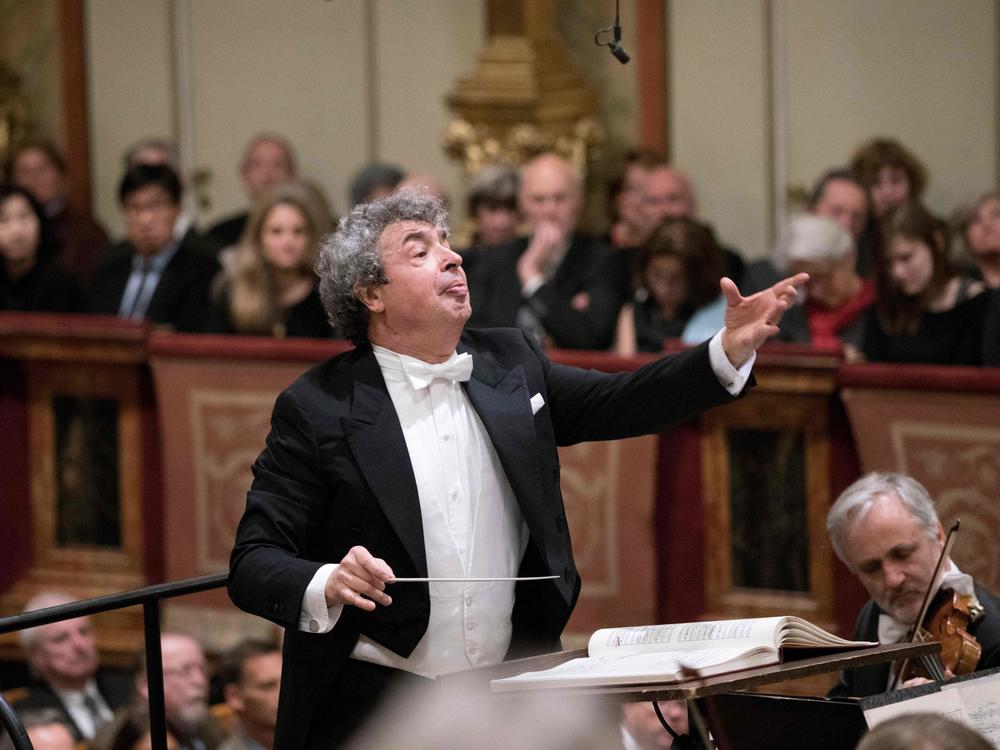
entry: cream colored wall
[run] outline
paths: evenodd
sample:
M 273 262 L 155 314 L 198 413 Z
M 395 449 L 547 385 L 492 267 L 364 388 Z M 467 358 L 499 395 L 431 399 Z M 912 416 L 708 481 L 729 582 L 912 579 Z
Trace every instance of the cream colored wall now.
M 737 246 L 749 257 L 766 256 L 771 245 L 772 199 L 783 206 L 788 185 L 807 187 L 828 167 L 846 164 L 857 144 L 876 135 L 897 137 L 926 162 L 932 177 L 926 200 L 932 210 L 947 216 L 956 204 L 997 184 L 997 5 L 991 0 L 770 0 L 736 3 L 725 0 L 670 0 L 668 55 L 671 77 L 671 147 L 676 163 L 693 174 L 704 216 L 714 224 L 723 240 Z M 767 56 L 773 55 L 773 74 L 768 74 Z M 773 136 L 776 159 L 768 159 Z M 777 169 L 773 182 L 768 165 Z
M 763 33 L 764 16 L 761 3 L 720 0 L 672 0 L 669 4 L 668 37 L 670 147 L 673 163 L 690 175 L 695 185 L 701 216 L 714 225 L 720 240 L 748 255 L 760 254 L 768 242 L 766 217 L 768 213 L 767 131 L 765 105 L 765 41 Z
M 85 13 L 92 184 L 95 213 L 113 235 L 118 235 L 121 226 L 116 193 L 122 169 L 121 155 L 131 143 L 141 137 L 171 135 L 173 126 L 169 0 L 92 0 L 86 3 Z
M 206 169 L 211 179 L 205 191 L 211 205 L 198 211 L 202 227 L 246 205 L 237 169 L 243 146 L 254 133 L 269 129 L 285 135 L 296 146 L 302 173 L 325 187 L 337 212 L 346 210 L 348 184 L 355 171 L 372 158 L 398 162 L 404 169 L 429 171 L 440 177 L 455 196 L 461 194 L 461 172 L 446 159 L 438 143 L 448 117 L 442 101 L 458 74 L 472 71 L 484 31 L 484 3 L 480 0 L 381 0 L 288 0 L 278 3 L 237 0 L 142 0 L 91 0 L 87 4 L 92 136 L 98 215 L 116 229 L 120 226 L 114 195 L 122 152 L 133 140 L 146 135 L 176 136 L 174 122 L 179 123 L 188 170 Z M 378 127 L 371 129 L 369 97 L 373 97 Z

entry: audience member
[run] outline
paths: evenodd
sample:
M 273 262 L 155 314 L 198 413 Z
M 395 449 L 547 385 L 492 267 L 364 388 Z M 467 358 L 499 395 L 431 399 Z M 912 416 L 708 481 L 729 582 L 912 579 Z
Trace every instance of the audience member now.
M 294 151 L 290 143 L 283 137 L 274 133 L 259 133 L 252 138 L 246 146 L 240 168 L 240 176 L 251 206 L 255 204 L 268 190 L 295 179 L 297 175 L 297 165 Z M 220 221 L 210 228 L 208 234 L 210 239 L 223 248 L 237 243 L 243 235 L 249 218 L 249 208 Z
M 62 156 L 52 143 L 44 141 L 30 141 L 18 145 L 11 151 L 6 167 L 6 180 L 22 187 L 34 196 L 51 222 L 53 236 L 60 261 L 76 275 L 78 282 L 85 285 L 109 242 L 108 234 L 87 212 L 70 204 L 66 191 L 67 166 Z
M 397 190 L 406 189 L 413 189 L 427 192 L 437 198 L 447 209 L 449 205 L 449 197 L 443 183 L 435 176 L 426 172 L 418 172 L 406 175 L 397 186 Z
M 869 220 L 858 241 L 859 271 L 868 278 L 875 275 L 882 250 L 883 239 L 880 232 L 882 225 L 895 210 L 906 203 L 919 203 L 927 184 L 927 170 L 918 158 L 894 139 L 875 138 L 859 147 L 852 158 L 850 168 L 868 192 L 871 212 Z
M 193 637 L 179 633 L 161 633 L 161 647 L 165 716 L 169 732 L 176 738 L 180 750 L 215 750 L 223 741 L 223 732 L 210 713 L 207 703 L 209 684 L 207 663 L 201 646 Z M 121 735 L 134 736 L 137 713 L 142 702 L 148 703 L 149 694 L 143 654 L 135 678 L 136 701 L 116 714 L 114 720 L 102 727 L 93 741 L 92 750 L 118 750 Z
M 970 258 L 986 286 L 992 289 L 1000 289 L 1000 192 L 989 192 L 981 197 L 965 214 L 960 221 L 960 231 Z
M 156 138 L 146 138 L 133 143 L 126 151 L 123 157 L 124 171 L 128 172 L 131 168 L 142 165 L 165 165 L 174 170 L 181 182 L 183 191 L 185 182 L 176 143 L 168 140 Z M 173 234 L 175 238 L 182 239 L 189 229 L 194 226 L 194 217 L 187 206 L 182 205 L 182 210 L 175 222 Z M 213 245 L 219 250 L 223 246 L 216 240 L 206 237 L 206 242 Z
M 76 744 L 71 727 L 67 724 L 59 711 L 49 708 L 36 709 L 18 712 L 18 717 L 22 724 L 34 750 L 75 750 Z M 14 750 L 14 746 L 9 736 L 0 727 L 0 750 Z
M 467 197 L 468 214 L 475 226 L 472 242 L 472 248 L 499 246 L 516 240 L 519 219 L 517 200 L 519 189 L 519 177 L 517 171 L 505 165 L 491 165 L 482 168 L 470 181 Z M 468 273 L 469 267 L 467 261 L 463 263 Z
M 538 156 L 522 167 L 519 200 L 520 209 L 532 236 L 482 254 L 473 266 L 469 280 L 471 298 L 475 300 L 470 327 L 519 326 L 535 333 L 542 342 L 559 347 L 577 349 L 605 349 L 611 344 L 616 320 L 622 301 L 619 279 L 621 262 L 606 244 L 577 231 L 582 189 L 581 177 L 569 162 L 557 155 L 549 153 Z
M 635 148 L 627 151 L 621 162 L 608 179 L 606 186 L 610 227 L 608 239 L 611 246 L 619 248 L 633 248 L 642 245 L 649 237 L 643 207 L 644 188 L 649 169 L 662 163 L 661 157 L 647 149 Z
M 642 249 L 640 268 L 641 285 L 632 303 L 624 306 L 619 317 L 615 351 L 624 356 L 631 356 L 637 351 L 662 352 L 665 339 L 679 337 L 690 343 L 700 343 L 722 328 L 725 305 L 720 289 L 724 258 L 711 229 L 690 219 L 666 219 Z
M 126 239 L 111 248 L 107 260 L 95 273 L 88 292 L 87 308 L 90 312 L 115 315 L 132 320 L 145 319 L 183 331 L 198 331 L 205 328 L 210 311 L 209 286 L 218 269 L 213 250 L 194 230 L 189 230 L 180 241 L 172 234 L 180 211 L 181 185 L 176 174 L 169 166 L 141 166 L 129 170 L 120 182 L 119 197 L 125 220 Z
M 840 169 L 832 169 L 823 174 L 814 187 L 808 202 L 808 209 L 811 214 L 831 219 L 849 233 L 854 243 L 859 241 L 869 219 L 869 208 L 868 195 L 865 187 L 851 171 Z
M 837 348 L 846 343 L 853 353 L 860 349 L 864 336 L 865 313 L 875 301 L 875 285 L 873 281 L 861 278 L 856 269 L 855 249 L 853 237 L 843 228 L 830 219 L 816 215 L 801 215 L 791 220 L 780 238 L 775 251 L 776 277 L 784 273 L 809 273 L 804 303 L 790 308 L 781 320 L 779 340 L 807 343 L 823 348 Z
M 23 630 L 20 634 L 22 649 L 33 678 L 26 696 L 13 705 L 19 714 L 42 709 L 52 709 L 70 729 L 75 741 L 93 738 L 98 728 L 112 718 L 113 712 L 129 701 L 131 688 L 128 678 L 99 669 L 98 653 L 90 619 L 82 617 Z M 24 612 L 70 603 L 74 600 L 64 593 L 49 591 L 40 593 L 27 602 Z
M 901 715 L 881 723 L 865 734 L 855 750 L 993 750 L 993 744 L 984 736 L 962 723 L 942 714 L 932 713 L 914 713 Z
M 877 301 L 867 320 L 862 350 L 866 358 L 873 361 L 976 365 L 982 362 L 983 329 L 987 300 L 982 283 L 957 275 L 948 253 L 947 239 L 942 233 L 939 223 L 919 205 L 910 203 L 898 208 L 883 226 L 884 253 L 876 273 Z
M 74 312 L 80 309 L 80 291 L 75 278 L 57 259 L 48 220 L 41 208 L 30 193 L 16 186 L 0 185 L 0 310 Z
M 673 746 L 674 739 L 663 727 L 650 702 L 623 703 L 622 742 L 624 750 L 667 750 Z M 666 700 L 658 702 L 660 709 L 671 728 L 679 735 L 688 734 L 689 728 L 687 702 L 683 700 Z
M 225 701 L 237 719 L 235 730 L 220 746 L 220 750 L 271 750 L 274 741 L 282 663 L 281 653 L 275 645 L 257 641 L 248 641 L 241 644 L 226 656 L 220 667 L 219 674 Z
M 313 270 L 320 237 L 332 229 L 332 220 L 320 194 L 301 183 L 292 182 L 279 186 L 263 196 L 256 204 L 241 242 L 233 248 L 223 270 L 216 279 L 214 295 L 216 313 L 212 328 L 216 331 L 279 337 L 330 337 L 331 329 L 318 293 L 318 278 Z
M 405 176 L 404 172 L 394 165 L 375 162 L 367 165 L 357 172 L 351 183 L 350 198 L 352 207 L 360 204 L 369 202 L 393 194 Z
M 680 218 L 700 221 L 694 189 L 688 176 L 664 163 L 649 167 L 644 183 L 642 205 L 643 219 L 647 235 L 651 235 L 663 220 Z M 733 248 L 720 245 L 725 258 L 724 274 L 735 281 L 740 281 L 743 277 L 745 263 L 740 253 Z
M 889 473 L 872 473 L 856 481 L 840 495 L 828 512 L 827 529 L 833 550 L 866 589 L 871 598 L 858 615 L 852 639 L 890 644 L 902 642 L 919 616 L 925 593 L 931 584 L 937 560 L 944 546 L 945 536 L 931 497 L 921 484 L 909 476 Z M 967 631 L 978 640 L 982 650 L 976 669 L 985 669 L 1000 665 L 1000 599 L 962 572 L 954 562 L 945 558 L 943 578 L 938 591 L 950 590 L 959 595 L 971 597 L 972 623 Z M 865 697 L 887 691 L 894 680 L 890 663 L 844 670 L 830 695 Z M 922 678 L 914 678 L 909 684 L 927 682 Z

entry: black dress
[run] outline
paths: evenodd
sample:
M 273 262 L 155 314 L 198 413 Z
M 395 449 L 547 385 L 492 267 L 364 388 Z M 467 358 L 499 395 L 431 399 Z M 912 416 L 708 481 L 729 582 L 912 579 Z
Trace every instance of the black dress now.
M 981 365 L 983 356 L 983 329 L 989 294 L 980 294 L 957 304 L 950 310 L 939 312 L 924 312 L 914 334 L 888 334 L 883 328 L 874 307 L 869 311 L 865 329 L 863 352 L 869 361 L 882 362 L 954 365 Z
M 664 340 L 668 338 L 680 338 L 693 311 L 686 305 L 674 319 L 665 319 L 655 301 L 643 288 L 637 292 L 633 306 L 633 315 L 637 350 L 641 352 L 659 352 L 663 350 Z
M 295 305 L 285 309 L 282 321 L 276 325 L 272 335 L 277 338 L 341 338 L 332 328 L 326 317 L 326 312 L 319 295 L 318 286 L 314 286 L 308 295 Z M 214 313 L 210 328 L 212 333 L 240 334 L 233 322 L 230 313 L 230 296 L 228 287 L 224 287 L 214 307 Z
M 52 257 L 39 258 L 27 274 L 18 279 L 10 279 L 4 264 L 0 263 L 0 310 L 38 312 L 78 312 L 81 308 L 81 293 L 74 275 Z

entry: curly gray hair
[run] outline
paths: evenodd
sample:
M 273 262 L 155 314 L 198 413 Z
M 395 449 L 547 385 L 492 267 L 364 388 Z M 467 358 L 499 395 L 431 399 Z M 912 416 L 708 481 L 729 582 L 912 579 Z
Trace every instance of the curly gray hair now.
M 387 226 L 400 221 L 417 221 L 431 224 L 447 234 L 448 230 L 446 211 L 439 200 L 425 191 L 404 189 L 386 198 L 357 206 L 346 216 L 341 219 L 335 232 L 323 238 L 320 244 L 316 271 L 320 279 L 319 292 L 329 320 L 344 336 L 357 345 L 366 342 L 369 317 L 368 309 L 359 298 L 360 292 L 367 288 L 388 283 L 379 253 L 379 239 Z
M 834 551 L 840 559 L 850 566 L 845 556 L 845 544 L 848 527 L 863 520 L 879 496 L 890 493 L 895 493 L 926 535 L 931 539 L 935 538 L 939 522 L 933 501 L 924 486 L 915 479 L 901 474 L 875 472 L 863 477 L 844 490 L 831 507 L 827 519 L 827 530 Z

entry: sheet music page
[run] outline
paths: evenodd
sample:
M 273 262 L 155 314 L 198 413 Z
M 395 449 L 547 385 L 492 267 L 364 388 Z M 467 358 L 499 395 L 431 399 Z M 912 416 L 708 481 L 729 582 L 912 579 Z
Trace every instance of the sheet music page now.
M 968 725 L 986 736 L 996 747 L 1000 747 L 1000 674 L 995 674 L 988 677 L 943 686 L 942 692 L 954 692 L 958 694 L 965 710 Z
M 593 634 L 588 645 L 588 653 L 592 656 L 617 656 L 664 651 L 690 651 L 711 648 L 747 647 L 757 645 L 776 647 L 776 634 L 784 618 L 774 617 L 628 627 L 600 629 Z
M 941 714 L 958 721 L 970 724 L 962 698 L 956 690 L 947 690 L 933 693 L 864 710 L 864 716 L 870 729 L 882 722 L 897 716 L 918 712 L 929 712 Z

